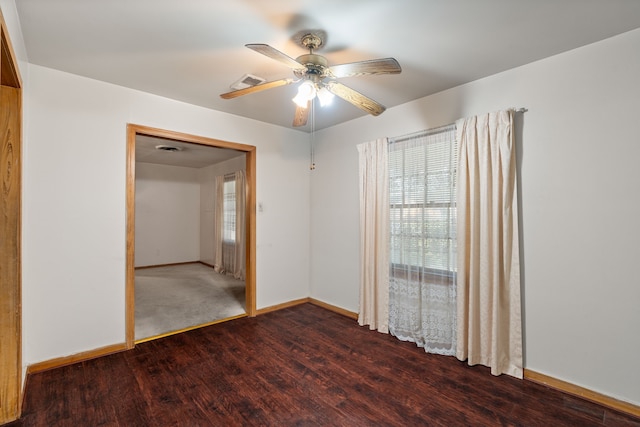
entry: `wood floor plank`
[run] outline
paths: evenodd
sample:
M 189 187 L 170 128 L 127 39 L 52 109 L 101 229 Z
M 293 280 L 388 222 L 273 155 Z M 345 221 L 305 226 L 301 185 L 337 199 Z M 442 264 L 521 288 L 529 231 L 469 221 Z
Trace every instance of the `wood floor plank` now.
M 132 350 L 28 376 L 24 415 L 10 426 L 90 426 L 103 425 L 126 426 L 272 426 L 403 426 L 407 425 L 542 426 L 640 426 L 640 420 L 535 383 L 506 376 L 494 377 L 486 367 L 470 367 L 454 358 L 429 354 L 412 344 L 360 327 L 351 319 L 310 304 L 305 304 L 251 318 L 243 318 L 140 344 Z

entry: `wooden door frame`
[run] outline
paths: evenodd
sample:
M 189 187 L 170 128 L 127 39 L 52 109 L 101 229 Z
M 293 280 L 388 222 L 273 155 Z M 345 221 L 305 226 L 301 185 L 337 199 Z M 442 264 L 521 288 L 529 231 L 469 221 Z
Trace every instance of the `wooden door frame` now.
M 247 190 L 246 199 L 246 266 L 245 293 L 246 299 L 245 308 L 248 316 L 252 317 L 256 316 L 256 272 L 255 268 L 256 244 L 256 147 L 249 145 L 225 141 L 139 125 L 133 124 L 127 124 L 127 141 L 126 228 L 126 316 L 125 322 L 126 334 L 126 346 L 129 350 L 135 346 L 135 267 L 134 263 L 135 245 L 135 141 L 137 135 L 142 135 L 220 148 L 237 150 L 245 153 Z
M 3 209 L 5 200 L 4 191 L 8 190 L 7 206 L 15 219 L 15 223 L 2 223 L 3 231 L 7 231 L 6 239 L 12 244 L 11 253 L 2 253 L 2 263 L 12 265 L 6 277 L 0 277 L 0 296 L 8 311 L 3 311 L 0 317 L 0 334 L 3 338 L 2 346 L 6 346 L 0 354 L 0 425 L 20 418 L 21 413 L 22 393 L 22 286 L 21 282 L 22 256 L 21 240 L 22 216 L 22 83 L 16 59 L 3 15 L 0 10 L 0 84 L 2 88 L 0 99 L 1 123 L 7 123 L 0 130 L 1 139 L 0 154 L 3 169 L 0 184 Z M 17 123 L 17 130 L 12 126 Z

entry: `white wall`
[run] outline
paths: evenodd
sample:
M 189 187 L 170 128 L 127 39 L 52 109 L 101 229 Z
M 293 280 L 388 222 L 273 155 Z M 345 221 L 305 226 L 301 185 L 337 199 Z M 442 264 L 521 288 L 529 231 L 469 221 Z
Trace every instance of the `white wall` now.
M 356 144 L 384 136 L 393 137 L 454 122 L 459 118 L 510 107 L 527 107 L 529 111 L 518 117 L 517 124 L 521 133 L 520 168 L 524 301 L 525 364 L 527 368 L 636 404 L 640 404 L 640 370 L 636 367 L 640 346 L 640 284 L 636 265 L 640 257 L 640 180 L 640 144 L 637 121 L 640 92 L 640 29 L 616 37 L 465 85 L 391 109 L 377 118 L 366 117 L 317 133 L 316 167 L 312 177 L 311 195 L 312 229 L 312 251 L 311 296 L 353 311 L 358 311 L 358 164 Z
M 26 72 L 26 66 L 28 61 L 26 49 L 21 31 L 20 23 L 15 4 L 15 0 L 0 0 L 0 8 L 10 36 L 14 53 L 19 63 L 20 71 L 24 79 Z
M 27 136 L 25 140 L 23 273 L 24 363 L 28 364 L 125 342 L 125 261 L 126 123 L 132 123 L 257 146 L 257 198 L 270 208 L 257 217 L 257 252 L 256 257 L 257 285 L 257 309 L 309 295 L 309 179 L 307 134 L 210 110 L 30 64 L 27 106 Z
M 215 203 L 215 177 L 220 176 L 237 171 L 246 169 L 246 156 L 242 155 L 232 159 L 199 169 L 198 175 L 200 186 L 200 261 L 212 265 L 215 263 L 214 254 L 214 225 Z
M 198 261 L 200 257 L 200 185 L 197 168 L 192 168 L 144 163 L 136 163 L 135 231 L 135 267 Z

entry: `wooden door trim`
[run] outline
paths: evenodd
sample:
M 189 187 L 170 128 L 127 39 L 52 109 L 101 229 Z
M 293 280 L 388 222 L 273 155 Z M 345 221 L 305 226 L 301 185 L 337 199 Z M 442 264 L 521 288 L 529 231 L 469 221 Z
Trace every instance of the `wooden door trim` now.
M 126 288 L 125 292 L 126 304 L 126 316 L 125 320 L 126 336 L 126 347 L 130 349 L 135 346 L 135 267 L 134 263 L 135 243 L 135 140 L 137 135 L 144 135 L 220 148 L 231 149 L 244 152 L 246 161 L 247 191 L 246 216 L 247 220 L 246 241 L 246 277 L 245 281 L 246 293 L 246 311 L 248 316 L 254 317 L 256 313 L 256 208 L 256 147 L 254 146 L 161 129 L 134 124 L 127 124 L 127 148 L 126 223 Z
M 15 278 L 8 272 L 9 280 L 2 282 L 1 297 L 6 305 L 7 311 L 2 314 L 0 332 L 1 337 L 12 337 L 15 341 L 8 345 L 9 339 L 4 340 L 2 345 L 6 346 L 0 358 L 0 425 L 20 418 L 23 391 L 22 384 L 23 373 L 22 364 L 22 286 L 21 282 L 22 258 L 21 233 L 22 223 L 22 83 L 17 62 L 3 15 L 0 10 L 0 84 L 2 88 L 0 99 L 0 110 L 2 114 L 0 134 L 2 143 L 0 154 L 2 161 L 2 172 L 0 182 L 5 190 L 4 184 L 8 183 L 10 187 L 16 185 L 13 189 L 9 188 L 8 207 L 14 209 L 15 223 L 6 230 L 16 240 L 10 254 L 2 253 L 3 262 L 11 263 L 15 268 Z M 4 190 L 2 194 L 4 209 L 4 199 L 5 195 Z M 3 144 L 8 141 L 6 148 Z

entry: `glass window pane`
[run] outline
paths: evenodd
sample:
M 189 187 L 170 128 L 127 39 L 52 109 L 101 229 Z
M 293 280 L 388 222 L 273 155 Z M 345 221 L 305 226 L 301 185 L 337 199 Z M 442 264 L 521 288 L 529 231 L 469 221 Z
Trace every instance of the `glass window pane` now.
M 393 264 L 452 273 L 456 271 L 455 259 L 456 249 L 456 204 L 455 181 L 457 159 L 456 154 L 455 128 L 444 132 L 415 138 L 391 144 L 389 151 L 390 227 L 391 240 L 390 245 L 390 257 Z
M 227 242 L 235 242 L 236 205 L 236 201 L 235 180 L 224 181 L 223 202 L 223 240 Z

